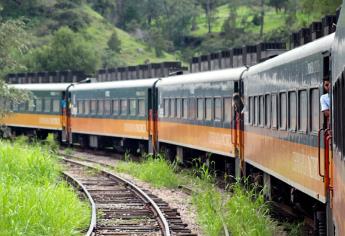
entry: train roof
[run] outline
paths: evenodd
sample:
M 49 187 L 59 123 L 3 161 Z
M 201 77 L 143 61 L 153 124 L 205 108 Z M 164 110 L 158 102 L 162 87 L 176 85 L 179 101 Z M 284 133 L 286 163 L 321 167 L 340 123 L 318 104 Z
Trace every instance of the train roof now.
M 164 78 L 157 83 L 157 87 L 163 86 L 181 84 L 201 83 L 208 82 L 215 82 L 224 81 L 235 80 L 239 80 L 241 76 L 246 69 L 246 67 L 238 67 L 240 68 L 235 68 L 212 71 L 195 73 L 190 74 L 173 76 L 165 78 Z
M 253 74 L 263 72 L 282 65 L 287 64 L 293 61 L 296 61 L 315 54 L 320 53 L 327 51 L 331 51 L 332 44 L 334 40 L 334 33 L 299 47 L 286 52 L 278 56 L 268 60 L 264 62 L 253 66 L 248 69 L 248 74 Z
M 158 79 L 156 78 L 154 79 L 147 79 L 135 80 L 117 81 L 107 82 L 93 83 L 79 84 L 75 84 L 75 86 L 71 87 L 70 91 L 75 91 L 96 90 L 110 89 L 121 88 L 133 88 L 148 87 L 152 87 L 154 84 Z
M 25 90 L 36 91 L 65 91 L 66 89 L 70 84 L 71 83 L 51 83 L 47 84 L 9 84 L 8 86 L 13 88 Z

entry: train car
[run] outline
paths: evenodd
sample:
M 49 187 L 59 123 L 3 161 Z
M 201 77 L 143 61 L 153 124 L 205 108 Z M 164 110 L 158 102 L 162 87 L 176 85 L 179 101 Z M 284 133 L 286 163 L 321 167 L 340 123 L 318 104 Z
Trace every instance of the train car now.
M 325 212 L 324 206 L 327 202 L 327 186 L 325 186 L 324 177 L 327 168 L 324 164 L 324 157 L 317 153 L 325 147 L 319 147 L 319 130 L 324 127 L 325 120 L 320 110 L 320 95 L 324 93 L 322 85 L 324 79 L 330 79 L 330 55 L 334 34 L 321 39 L 292 50 L 274 58 L 250 68 L 243 78 L 246 107 L 244 125 L 244 158 L 250 172 L 261 171 L 264 177 L 265 185 L 272 186 L 272 180 L 276 183 L 284 183 L 288 186 L 278 188 L 280 196 L 287 190 L 291 202 L 300 204 L 305 206 L 314 204 L 318 207 L 317 211 L 322 211 L 324 214 L 319 214 L 320 225 L 325 224 Z M 268 196 L 271 199 L 273 189 L 269 189 Z
M 21 84 L 19 85 L 11 85 L 13 88 L 31 91 L 32 95 L 32 99 L 28 102 L 17 104 L 11 104 L 11 113 L 4 117 L 1 122 L 3 125 L 7 126 L 9 131 L 14 135 L 24 134 L 35 135 L 44 138 L 50 133 L 54 133 L 61 136 L 65 126 L 65 115 L 63 114 L 63 110 L 61 106 L 61 101 L 63 100 L 66 88 L 70 84 Z
M 236 157 L 236 145 L 232 136 L 235 136 L 233 120 L 234 115 L 232 101 L 234 93 L 238 93 L 240 88 L 240 80 L 242 75 L 246 68 L 242 68 L 230 69 L 176 76 L 163 79 L 157 82 L 158 96 L 158 139 L 160 147 L 168 145 L 173 145 L 179 157 L 183 156 L 183 149 L 186 148 L 204 151 L 204 152 L 217 154 L 228 157 Z
M 333 198 L 332 210 L 335 235 L 345 235 L 345 198 L 344 200 L 345 192 L 345 140 L 344 136 L 345 132 L 345 51 L 344 53 L 345 47 L 344 43 L 345 37 L 345 3 L 343 3 L 342 8 L 338 22 L 335 38 L 332 50 L 332 55 L 333 59 L 332 66 L 332 122 L 332 128 L 333 132 L 329 135 L 333 135 L 333 159 L 331 154 L 330 161 L 334 161 L 333 170 L 330 176 L 332 181 L 331 182 L 332 189 L 331 194 Z
M 139 151 L 148 151 L 152 152 L 154 135 L 153 136 L 152 114 L 153 88 L 157 79 L 147 79 L 143 80 L 138 80 L 109 82 L 89 84 L 78 84 L 70 88 L 71 106 L 71 115 L 69 124 L 69 143 L 78 143 L 92 147 L 113 146 L 120 147 L 125 151 L 135 145 Z

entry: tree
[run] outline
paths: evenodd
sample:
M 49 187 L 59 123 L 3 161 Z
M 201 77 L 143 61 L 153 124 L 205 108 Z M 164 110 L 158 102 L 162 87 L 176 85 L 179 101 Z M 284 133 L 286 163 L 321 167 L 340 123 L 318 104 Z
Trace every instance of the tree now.
M 327 14 L 334 14 L 336 9 L 340 6 L 341 6 L 342 0 L 300 0 L 299 2 L 301 9 L 303 9 L 304 12 L 308 14 L 316 13 Z
M 216 19 L 217 5 L 218 7 L 219 0 L 199 0 L 200 3 L 205 12 L 205 14 L 207 21 L 208 29 L 208 33 L 211 33 L 212 31 L 212 25 Z
M 10 88 L 6 85 L 3 79 L 6 74 L 14 71 L 19 69 L 23 69 L 23 65 L 22 67 L 15 58 L 14 54 L 21 54 L 28 49 L 25 39 L 27 39 L 26 33 L 24 29 L 24 23 L 20 21 L 8 20 L 10 21 L 1 22 L 0 25 L 0 98 L 1 102 L 0 107 L 0 119 L 9 112 L 9 107 L 4 105 L 4 101 L 15 103 L 26 101 L 30 95 L 29 93 Z
M 120 52 L 121 48 L 121 42 L 119 38 L 118 37 L 116 30 L 115 29 L 111 36 L 108 42 L 107 41 L 108 48 L 114 52 Z
M 67 27 L 63 27 L 54 34 L 52 40 L 50 44 L 39 49 L 35 52 L 34 57 L 37 65 L 37 69 L 46 71 L 67 70 L 80 70 L 89 73 L 95 72 L 98 68 L 101 62 L 99 53 L 90 43 L 86 41 L 79 35 L 71 30 Z

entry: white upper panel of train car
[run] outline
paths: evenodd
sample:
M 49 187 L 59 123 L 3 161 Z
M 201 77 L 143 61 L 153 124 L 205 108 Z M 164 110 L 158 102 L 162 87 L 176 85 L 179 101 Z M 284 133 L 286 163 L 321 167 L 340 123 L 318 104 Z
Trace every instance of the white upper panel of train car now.
M 277 67 L 281 65 L 287 64 L 293 61 L 297 61 L 306 57 L 319 53 L 330 51 L 334 40 L 334 33 L 299 47 L 291 50 L 271 59 L 264 62 L 251 67 L 246 75 L 254 74 L 270 70 L 271 69 Z
M 172 85 L 181 84 L 201 83 L 208 82 L 218 82 L 222 81 L 239 80 L 241 76 L 241 74 L 247 69 L 244 67 L 240 67 L 238 68 L 227 69 L 212 71 L 195 73 L 183 75 L 173 76 L 165 78 L 164 78 L 157 83 L 157 87 Z
M 54 84 L 52 83 L 48 84 L 11 84 L 7 86 L 18 89 L 34 91 L 65 91 L 68 86 L 71 84 L 69 83 L 56 83 Z
M 148 87 L 152 87 L 157 80 L 158 79 L 144 79 L 140 80 L 136 80 L 118 81 L 107 82 L 95 83 L 79 84 L 75 84 L 70 90 L 71 92 L 75 91 L 96 90 L 110 89 L 123 88 L 131 88 Z

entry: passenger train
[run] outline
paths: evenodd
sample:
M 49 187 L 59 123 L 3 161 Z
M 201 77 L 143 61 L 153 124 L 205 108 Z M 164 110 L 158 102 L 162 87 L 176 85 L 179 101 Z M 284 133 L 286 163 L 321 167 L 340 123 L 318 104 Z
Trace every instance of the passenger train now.
M 258 175 L 262 176 L 262 182 L 267 186 L 266 195 L 268 199 L 285 198 L 279 200 L 306 209 L 314 216 L 315 230 L 319 235 L 345 235 L 345 137 L 345 12 L 341 11 L 336 33 L 297 48 L 249 68 L 245 67 L 151 79 L 83 84 L 23 84 L 10 86 L 32 91 L 35 99 L 27 103 L 12 106 L 13 114 L 5 117 L 2 122 L 7 126 L 10 134 L 33 134 L 43 137 L 53 132 L 65 143 L 93 147 L 113 147 L 123 150 L 135 147 L 139 151 L 154 153 L 164 150 L 170 155 L 182 158 L 191 153 L 211 153 L 216 161 L 226 169 L 231 169 L 237 177 Z M 329 123 L 320 110 L 320 96 L 325 92 L 321 83 L 325 80 L 330 80 L 332 85 L 331 100 L 331 118 Z

